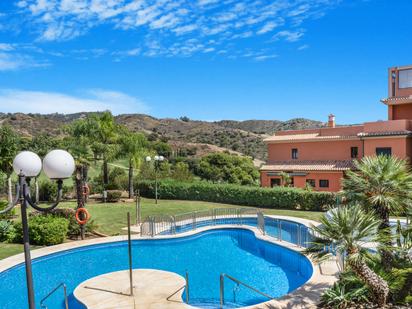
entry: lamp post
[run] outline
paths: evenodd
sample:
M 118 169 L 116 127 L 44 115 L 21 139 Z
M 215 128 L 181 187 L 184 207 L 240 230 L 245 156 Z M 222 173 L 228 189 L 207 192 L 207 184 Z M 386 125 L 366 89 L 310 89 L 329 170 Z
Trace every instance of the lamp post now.
M 29 151 L 21 151 L 14 159 L 13 164 L 13 168 L 18 177 L 18 181 L 16 185 L 16 198 L 8 203 L 9 204 L 0 214 L 7 212 L 20 203 L 21 208 L 22 226 L 27 286 L 28 299 L 29 309 L 35 309 L 34 291 L 33 282 L 31 256 L 30 251 L 29 234 L 27 213 L 27 209 L 29 205 L 38 211 L 45 212 L 54 209 L 60 202 L 62 195 L 62 187 L 63 179 L 69 178 L 73 173 L 75 166 L 73 157 L 67 152 L 63 150 L 52 150 L 43 158 L 43 170 L 50 179 L 56 180 L 58 189 L 57 199 L 55 203 L 47 207 L 41 207 L 32 200 L 30 193 L 30 179 L 37 176 L 40 172 L 42 168 L 42 162 L 38 155 Z
M 158 202 L 158 173 L 160 166 L 161 162 L 164 161 L 164 157 L 160 155 L 156 155 L 153 157 L 155 172 L 155 204 L 159 203 Z M 149 163 L 152 161 L 152 158 L 149 156 L 146 157 L 146 162 Z

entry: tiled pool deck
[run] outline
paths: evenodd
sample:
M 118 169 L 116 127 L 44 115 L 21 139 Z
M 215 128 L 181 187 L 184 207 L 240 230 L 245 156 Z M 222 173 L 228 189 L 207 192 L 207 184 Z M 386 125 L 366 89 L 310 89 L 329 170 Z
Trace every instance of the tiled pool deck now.
M 313 275 L 307 283 L 294 291 L 278 299 L 247 307 L 243 307 L 244 309 L 273 308 L 315 308 L 324 290 L 330 287 L 337 279 L 338 267 L 334 259 L 320 264 L 313 264 Z M 278 241 L 271 237 L 266 235 L 262 235 L 258 229 L 254 227 L 245 225 L 219 225 L 205 227 L 175 235 L 161 235 L 154 237 L 157 239 L 163 239 L 184 237 L 208 230 L 212 229 L 233 228 L 238 228 L 247 229 L 255 233 L 256 237 L 263 240 L 283 246 L 301 253 L 303 249 L 293 244 L 282 241 Z M 59 245 L 37 249 L 32 252 L 32 259 L 61 251 L 90 245 L 114 242 L 127 240 L 127 236 L 115 236 L 67 243 Z M 167 307 L 157 305 L 159 300 L 154 301 L 152 293 L 146 292 L 146 300 L 142 295 L 139 300 L 140 306 L 135 306 L 134 301 L 125 307 L 114 306 L 110 307 L 102 295 L 100 303 L 88 308 L 99 309 L 106 308 L 194 308 L 187 305 L 180 299 L 169 303 L 174 303 Z M 24 262 L 24 254 L 19 254 L 0 261 L 0 272 L 5 270 L 18 264 Z M 287 216 L 267 216 L 269 217 L 288 220 L 304 224 L 309 226 L 318 222 Z M 165 286 L 172 286 L 174 282 L 182 281 L 173 275 L 165 275 L 163 281 Z M 157 292 L 162 290 L 162 286 L 158 281 L 153 289 L 150 284 L 151 280 L 145 279 L 144 283 L 147 284 L 147 291 L 152 291 L 156 294 Z M 138 235 L 132 235 L 132 239 L 154 239 L 151 237 L 142 237 Z M 159 275 L 158 271 L 152 270 L 144 276 L 150 276 L 150 272 L 155 278 Z M 115 280 L 115 287 L 119 288 L 119 282 Z M 128 277 L 124 284 L 129 285 Z M 141 285 L 137 281 L 133 284 Z M 163 295 L 165 302 L 167 297 Z M 102 280 L 105 280 L 102 274 Z M 152 283 L 156 280 L 152 279 Z

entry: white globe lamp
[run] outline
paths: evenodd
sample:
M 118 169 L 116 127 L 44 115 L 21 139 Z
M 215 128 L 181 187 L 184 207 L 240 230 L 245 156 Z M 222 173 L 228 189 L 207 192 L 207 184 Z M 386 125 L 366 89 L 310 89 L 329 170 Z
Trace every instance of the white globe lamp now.
M 164 161 L 164 157 L 160 155 L 159 157 L 159 161 Z
M 71 177 L 74 171 L 75 167 L 75 163 L 73 158 L 71 154 L 66 151 L 57 149 L 59 150 L 52 150 L 44 157 L 43 162 L 43 168 L 46 175 L 51 179 L 65 179 Z
M 148 156 L 145 158 L 146 162 L 150 162 L 151 161 L 151 157 L 149 156 Z
M 17 175 L 22 174 L 26 177 L 36 177 L 40 172 L 42 167 L 42 163 L 40 157 L 36 154 L 30 151 L 22 151 L 14 158 L 13 163 L 13 168 L 15 172 Z
M 155 161 L 158 161 L 159 160 L 159 156 L 157 154 L 154 158 Z

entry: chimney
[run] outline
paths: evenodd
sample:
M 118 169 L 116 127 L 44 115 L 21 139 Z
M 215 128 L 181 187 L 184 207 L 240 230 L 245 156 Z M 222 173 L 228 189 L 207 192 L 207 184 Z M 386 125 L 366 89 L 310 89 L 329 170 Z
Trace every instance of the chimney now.
M 328 117 L 328 127 L 330 128 L 334 128 L 335 126 L 335 115 L 331 114 Z

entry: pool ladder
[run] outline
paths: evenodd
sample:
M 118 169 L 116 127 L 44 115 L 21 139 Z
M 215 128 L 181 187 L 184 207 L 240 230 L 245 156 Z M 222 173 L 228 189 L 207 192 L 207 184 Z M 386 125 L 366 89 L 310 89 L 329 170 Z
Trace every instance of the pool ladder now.
M 172 300 L 170 299 L 180 291 L 184 289 L 186 289 L 185 293 L 186 303 L 189 304 L 189 299 L 190 301 L 189 294 L 189 276 L 187 270 L 185 273 L 185 285 L 184 285 L 167 297 L 167 300 L 170 301 Z
M 65 284 L 63 283 L 61 283 L 58 285 L 52 290 L 41 300 L 40 305 L 42 309 L 48 309 L 48 308 L 44 303 L 49 297 L 55 293 L 58 289 L 62 287 L 63 289 L 64 295 L 65 309 L 69 309 L 68 305 L 67 288 Z
M 223 273 L 221 274 L 220 275 L 220 308 L 223 308 L 225 302 L 224 297 L 224 279 L 227 278 L 236 283 L 238 285 L 234 288 L 236 289 L 241 285 L 265 297 L 269 299 L 273 299 L 275 298 L 271 296 L 237 279 L 227 274 Z M 235 294 L 235 289 L 234 291 L 234 296 Z

